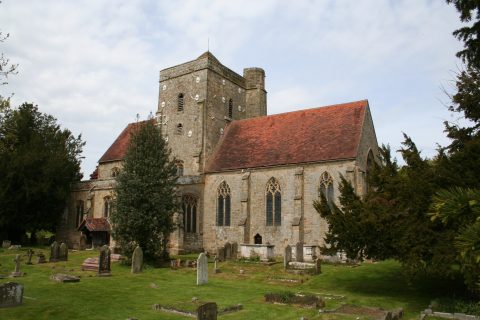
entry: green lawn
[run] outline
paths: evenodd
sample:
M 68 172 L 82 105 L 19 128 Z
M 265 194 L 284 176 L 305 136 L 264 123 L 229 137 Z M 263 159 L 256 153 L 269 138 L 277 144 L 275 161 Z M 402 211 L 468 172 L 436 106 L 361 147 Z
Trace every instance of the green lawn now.
M 0 283 L 15 281 L 25 285 L 24 302 L 22 306 L 0 310 L 0 319 L 125 319 L 132 317 L 140 319 L 190 319 L 179 315 L 153 310 L 152 305 L 157 304 L 175 306 L 190 306 L 193 296 L 202 301 L 215 301 L 221 308 L 241 303 L 245 309 L 241 311 L 221 316 L 220 319 L 298 319 L 302 316 L 312 319 L 357 319 L 358 316 L 343 316 L 326 313 L 321 315 L 315 310 L 282 305 L 266 304 L 263 299 L 264 293 L 289 290 L 294 292 L 317 293 L 326 295 L 326 309 L 333 309 L 344 303 L 389 309 L 401 307 L 405 309 L 407 319 L 417 319 L 420 311 L 427 307 L 432 299 L 454 295 L 456 286 L 453 282 L 427 280 L 408 285 L 401 272 L 399 264 L 393 260 L 374 264 L 364 264 L 357 267 L 334 265 L 322 265 L 322 275 L 312 276 L 300 276 L 284 273 L 281 262 L 270 267 L 246 262 L 227 262 L 218 264 L 222 273 L 212 274 L 213 263 L 209 263 L 209 283 L 203 286 L 196 286 L 196 271 L 192 269 L 171 270 L 167 268 L 148 268 L 141 274 L 132 275 L 128 266 L 112 263 L 112 277 L 96 277 L 94 272 L 80 271 L 80 265 L 85 258 L 99 255 L 97 251 L 69 252 L 69 261 L 28 266 L 22 263 L 22 270 L 28 275 L 14 279 L 0 279 Z M 13 259 L 16 253 L 26 254 L 26 250 L 0 250 L 0 274 L 9 274 L 13 269 Z M 50 275 L 58 272 L 81 275 L 80 283 L 57 283 L 50 280 Z M 303 279 L 303 283 L 284 282 L 280 279 L 295 279 Z M 45 248 L 44 252 L 48 260 L 48 253 Z M 244 274 L 240 274 L 239 269 L 244 269 Z M 360 315 L 359 319 L 366 319 Z

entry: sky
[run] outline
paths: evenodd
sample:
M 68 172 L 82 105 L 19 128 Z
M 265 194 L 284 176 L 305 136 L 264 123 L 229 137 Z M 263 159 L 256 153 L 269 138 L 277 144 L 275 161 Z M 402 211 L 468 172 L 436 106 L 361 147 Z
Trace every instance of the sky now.
M 14 63 L 18 64 L 18 74 L 8 78 L 8 85 L 0 86 L 0 95 L 12 95 L 12 105 L 17 106 L 24 102 L 33 102 L 44 112 L 55 116 L 62 127 L 67 128 L 86 141 L 82 170 L 86 178 L 94 169 L 98 160 L 128 123 L 136 121 L 137 113 L 142 120 L 157 109 L 159 70 L 195 59 L 208 49 L 225 65 L 241 75 L 245 67 L 260 67 L 265 70 L 268 114 L 273 114 L 339 103 L 368 99 L 379 144 L 389 144 L 394 151 L 400 149 L 404 131 L 412 138 L 425 157 L 434 156 L 437 146 L 449 143 L 443 131 L 443 121 L 460 121 L 459 116 L 448 111 L 450 100 L 448 94 L 454 92 L 454 75 L 463 67 L 455 55 L 462 44 L 451 35 L 461 25 L 455 8 L 441 0 L 278 0 L 208 0 L 204 1 L 102 0 L 3 0 L 0 6 L 0 30 L 11 35 L 6 41 L 0 43 L 0 50 Z

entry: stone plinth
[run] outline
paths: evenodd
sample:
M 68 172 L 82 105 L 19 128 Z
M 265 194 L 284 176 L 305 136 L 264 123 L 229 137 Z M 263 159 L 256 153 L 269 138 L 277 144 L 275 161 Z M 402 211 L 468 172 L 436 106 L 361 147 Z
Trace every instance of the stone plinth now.
M 256 256 L 259 256 L 261 261 L 269 261 L 274 259 L 274 245 L 266 244 L 241 244 L 240 247 L 240 251 L 241 257 L 246 258 L 252 258 Z

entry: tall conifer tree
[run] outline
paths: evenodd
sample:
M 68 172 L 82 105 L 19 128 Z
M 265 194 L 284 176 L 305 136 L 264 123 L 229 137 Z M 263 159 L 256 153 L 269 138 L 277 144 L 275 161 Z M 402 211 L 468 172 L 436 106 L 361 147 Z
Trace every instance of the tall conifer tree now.
M 177 207 L 175 191 L 176 179 L 176 168 L 174 160 L 170 159 L 170 151 L 158 128 L 153 120 L 136 123 L 130 138 L 130 143 L 124 161 L 123 168 L 117 177 L 117 183 L 114 191 L 115 195 L 115 203 L 112 218 L 113 236 L 117 243 L 124 251 L 127 256 L 131 256 L 135 246 L 140 245 L 144 250 L 145 257 L 151 259 L 168 258 L 167 248 L 169 235 L 174 229 L 172 217 Z

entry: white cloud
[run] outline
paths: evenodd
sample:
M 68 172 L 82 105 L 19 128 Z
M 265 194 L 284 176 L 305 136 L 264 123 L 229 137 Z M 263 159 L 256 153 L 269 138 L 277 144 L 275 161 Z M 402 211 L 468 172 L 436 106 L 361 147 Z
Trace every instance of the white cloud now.
M 402 131 L 407 131 L 426 149 L 433 147 L 436 141 L 445 141 L 440 119 L 449 115 L 438 101 L 441 89 L 456 62 L 454 55 L 460 45 L 450 34 L 459 24 L 456 11 L 442 1 L 414 0 L 390 1 L 359 0 L 303 1 L 214 1 L 85 0 L 81 1 L 25 0 L 20 1 L 6 0 L 0 6 L 0 29 L 11 33 L 11 38 L 0 47 L 12 60 L 20 64 L 19 75 L 12 78 L 8 87 L 1 88 L 2 92 L 15 92 L 14 103 L 32 101 L 39 104 L 41 110 L 55 115 L 61 123 L 76 133 L 82 133 L 87 142 L 84 167 L 86 175 L 92 171 L 96 162 L 127 123 L 133 121 L 138 112 L 143 118 L 156 109 L 158 93 L 158 73 L 160 69 L 194 59 L 207 49 L 207 38 L 214 54 L 226 65 L 239 72 L 245 67 L 260 66 L 266 70 L 269 113 L 277 113 L 302 108 L 369 98 L 379 139 L 398 147 Z

